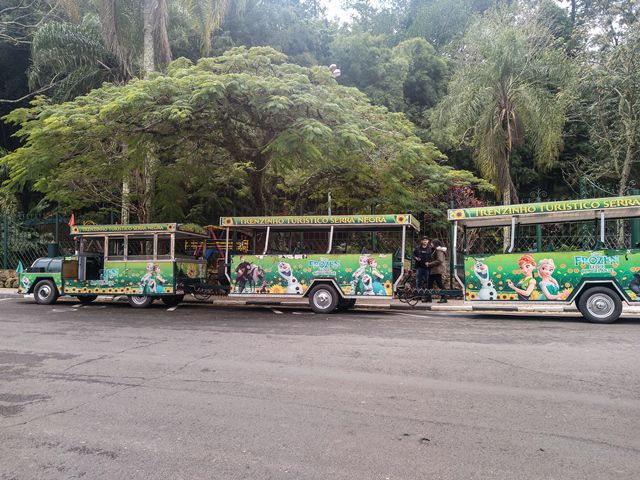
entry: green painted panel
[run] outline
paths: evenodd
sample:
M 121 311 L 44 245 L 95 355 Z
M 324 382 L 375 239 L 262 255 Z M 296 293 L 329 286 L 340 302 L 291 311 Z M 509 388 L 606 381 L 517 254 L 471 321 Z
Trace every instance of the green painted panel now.
M 553 252 L 467 256 L 465 262 L 466 300 L 530 301 L 566 301 L 583 278 L 614 278 L 632 301 L 638 301 L 640 294 L 640 252 L 627 250 L 601 250 L 597 251 Z
M 154 261 L 120 262 L 106 261 L 104 267 L 101 279 L 84 281 L 64 280 L 65 294 L 125 294 L 154 295 L 171 294 L 175 293 L 174 265 L 172 261 Z
M 61 273 L 30 273 L 22 272 L 19 276 L 19 283 L 18 292 L 23 294 L 28 292 L 31 287 L 36 284 L 39 279 L 44 278 L 49 279 L 53 279 L 60 293 L 62 290 L 62 286 Z
M 315 278 L 329 278 L 334 279 L 345 295 L 369 295 L 392 296 L 392 254 L 373 254 L 369 255 L 347 254 L 343 255 L 339 254 L 317 255 L 297 255 L 233 256 L 231 264 L 232 293 L 245 293 L 284 294 L 299 295 L 304 293 Z

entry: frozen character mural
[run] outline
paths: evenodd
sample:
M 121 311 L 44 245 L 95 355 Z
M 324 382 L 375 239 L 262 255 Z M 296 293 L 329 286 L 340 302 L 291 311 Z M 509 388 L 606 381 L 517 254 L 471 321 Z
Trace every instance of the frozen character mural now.
M 366 273 L 362 276 L 361 280 L 363 288 L 363 292 L 362 295 L 375 295 L 373 285 L 373 281 L 371 276 L 367 273 Z
M 489 269 L 487 265 L 480 261 L 476 261 L 473 270 L 481 285 L 478 295 L 478 300 L 497 300 L 497 292 L 492 282 L 489 277 Z
M 245 272 L 245 276 L 250 289 L 253 291 L 258 287 L 259 283 L 264 277 L 264 270 L 257 265 L 249 264 Z
M 235 281 L 236 289 L 236 293 L 243 293 L 247 290 L 251 293 L 255 292 L 263 279 L 264 275 L 264 270 L 260 267 L 249 262 L 246 262 L 244 256 L 240 256 L 240 263 L 236 269 L 236 276 Z
M 246 262 L 244 255 L 240 257 L 240 262 L 236 268 L 235 272 L 236 274 L 235 283 L 235 287 L 236 293 L 242 293 L 245 289 L 247 282 L 247 278 L 246 274 L 247 270 L 250 266 L 250 262 Z
M 381 282 L 384 277 L 384 275 L 377 270 L 377 261 L 373 258 L 369 258 L 368 263 L 370 271 L 370 275 L 372 279 L 372 286 L 374 295 L 385 295 L 387 294 L 385 289 Z
M 164 287 L 161 285 L 167 281 L 161 275 L 160 266 L 150 262 L 146 265 L 146 273 L 141 277 L 139 285 L 142 291 L 141 294 L 144 295 L 155 294 L 164 292 Z
M 278 266 L 278 272 L 280 275 L 287 283 L 286 293 L 289 294 L 298 294 L 298 295 L 303 293 L 301 286 L 297 279 L 293 274 L 290 264 L 284 262 L 280 262 Z
M 23 275 L 20 281 L 22 288 L 24 292 L 28 292 L 31 284 L 31 282 L 29 278 Z
M 518 262 L 523 278 L 519 280 L 517 284 L 513 284 L 512 280 L 507 280 L 507 285 L 518 294 L 518 300 L 529 300 L 533 299 L 534 293 L 536 286 L 536 281 L 533 277 L 533 273 L 536 267 L 536 263 L 533 257 L 529 253 L 521 256 Z
M 353 273 L 351 282 L 351 291 L 355 293 L 355 295 L 362 295 L 364 291 L 364 288 L 362 280 L 363 275 L 367 272 L 367 268 L 369 264 L 369 255 L 361 255 L 359 258 L 359 268 Z
M 553 259 L 541 259 L 538 264 L 538 271 L 540 278 L 538 285 L 542 294 L 539 300 L 564 300 L 569 294 L 570 290 L 568 289 L 561 291 L 557 280 L 552 276 L 556 267 Z
M 163 285 L 166 283 L 166 279 L 162 276 L 160 265 L 155 264 L 154 269 L 155 293 L 159 294 L 164 293 L 165 290 Z

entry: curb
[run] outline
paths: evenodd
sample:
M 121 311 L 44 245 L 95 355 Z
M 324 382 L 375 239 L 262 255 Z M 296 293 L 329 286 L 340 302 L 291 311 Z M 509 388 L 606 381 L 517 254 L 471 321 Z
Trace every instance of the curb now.
M 0 299 L 13 298 L 22 298 L 23 296 L 23 295 L 15 293 L 16 294 L 10 294 L 0 293 Z

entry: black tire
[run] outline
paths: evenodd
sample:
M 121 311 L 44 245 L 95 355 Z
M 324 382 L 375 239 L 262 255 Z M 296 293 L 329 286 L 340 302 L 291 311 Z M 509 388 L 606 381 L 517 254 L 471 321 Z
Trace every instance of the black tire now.
M 92 302 L 97 299 L 98 295 L 78 295 L 77 298 L 81 304 L 88 304 Z
M 135 308 L 146 308 L 150 306 L 153 302 L 154 298 L 150 296 L 136 295 L 129 295 L 128 300 L 130 305 Z
M 332 286 L 323 284 L 315 286 L 310 292 L 309 297 L 309 303 L 313 311 L 317 313 L 326 314 L 333 312 L 338 305 L 340 297 L 336 290 Z
M 602 287 L 592 287 L 583 292 L 580 296 L 577 303 L 578 308 L 585 319 L 592 323 L 607 324 L 613 323 L 618 320 L 622 312 L 622 302 L 618 294 L 610 288 Z
M 166 306 L 171 307 L 176 306 L 184 300 L 184 294 L 180 295 L 176 295 L 166 296 L 161 297 L 161 300 Z
M 33 291 L 35 300 L 38 304 L 45 305 L 49 305 L 55 303 L 59 297 L 59 293 L 56 286 L 54 282 L 50 280 L 42 280 L 36 284 Z
M 350 309 L 353 308 L 356 302 L 356 299 L 346 299 L 340 298 L 338 302 L 337 309 L 337 310 L 341 311 L 345 311 Z
M 398 295 L 399 301 L 406 303 L 410 306 L 415 306 L 419 302 L 420 298 L 418 294 L 418 289 L 414 288 L 410 285 L 405 285 L 401 290 Z

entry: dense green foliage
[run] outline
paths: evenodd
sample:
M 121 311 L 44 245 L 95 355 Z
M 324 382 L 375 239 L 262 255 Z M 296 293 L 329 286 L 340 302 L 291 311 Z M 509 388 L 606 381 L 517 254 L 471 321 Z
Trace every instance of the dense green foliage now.
M 563 4 L 552 1 L 438 0 L 346 1 L 354 17 L 346 24 L 329 18 L 321 0 L 104 0 L 52 2 L 8 0 L 0 14 L 0 114 L 12 112 L 0 126 L 0 145 L 10 152 L 2 162 L 3 196 L 22 209 L 114 211 L 124 202 L 138 218 L 174 218 L 211 222 L 218 213 L 268 213 L 325 211 L 327 193 L 331 191 L 335 209 L 354 212 L 387 209 L 437 213 L 451 199 L 462 203 L 461 188 L 472 183 L 482 201 L 522 201 L 541 188 L 555 198 L 624 193 L 640 180 L 638 161 L 640 138 L 639 4 L 631 0 L 577 0 Z M 494 190 L 471 179 L 468 169 L 495 186 Z M 333 80 L 327 66 L 336 63 L 342 74 Z M 28 106 L 38 93 L 46 96 Z M 151 17 L 144 6 L 156 6 Z
M 510 10 L 494 11 L 474 21 L 461 41 L 456 60 L 458 67 L 450 82 L 448 95 L 434 112 L 434 122 L 471 145 L 480 173 L 494 184 L 507 203 L 517 199 L 517 190 L 513 182 L 511 170 L 511 153 L 519 147 L 528 146 L 536 166 L 541 169 L 549 169 L 557 160 L 562 144 L 562 135 L 567 105 L 566 87 L 571 75 L 568 57 L 555 45 L 556 39 L 535 10 L 522 21 L 521 12 Z
M 429 209 L 425 201 L 444 192 L 451 184 L 467 184 L 473 180 L 472 175 L 437 164 L 445 158 L 432 144 L 422 143 L 414 134 L 414 126 L 402 116 L 372 105 L 358 90 L 338 85 L 326 68 L 308 68 L 288 63 L 285 56 L 268 47 L 238 48 L 230 50 L 220 57 L 203 59 L 195 65 L 183 58 L 170 63 L 167 74 L 129 82 L 126 86 L 107 85 L 69 102 L 54 104 L 38 99 L 31 108 L 17 109 L 7 119 L 23 127 L 18 133 L 25 145 L 5 157 L 11 175 L 8 185 L 18 189 L 28 185 L 45 195 L 45 199 L 67 208 L 96 208 L 119 205 L 123 178 L 130 183 L 133 210 L 142 221 L 152 218 L 185 218 L 199 222 L 215 212 L 235 210 L 247 213 L 294 210 L 322 205 L 330 190 L 338 210 L 363 211 L 374 205 L 384 209 Z M 151 151 L 160 161 L 150 173 L 144 162 Z M 156 190 L 149 193 L 144 176 L 157 176 Z M 153 213 L 144 211 L 145 195 L 153 196 Z

